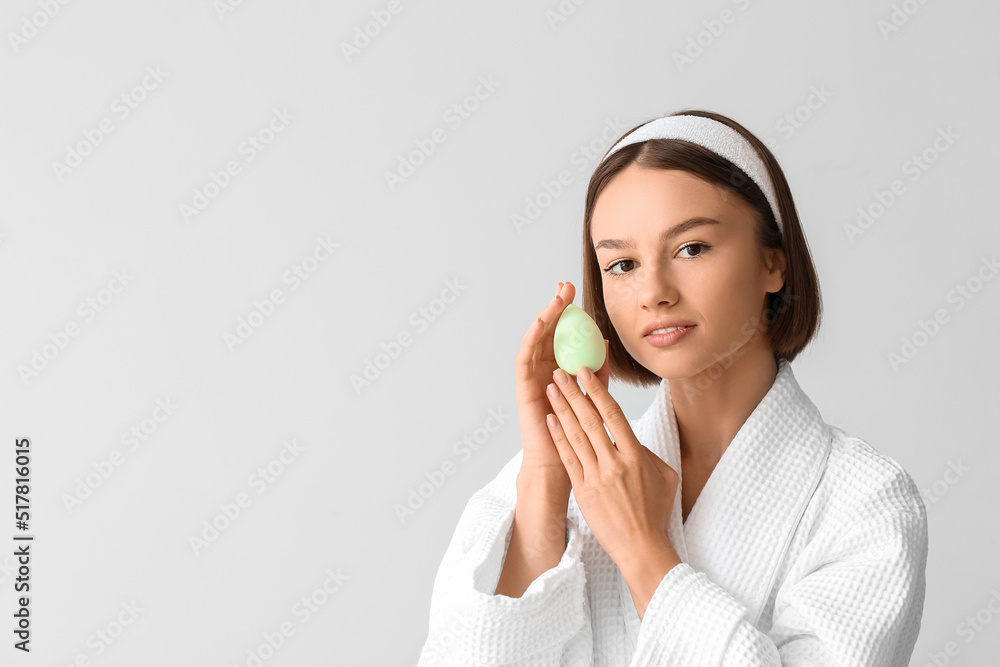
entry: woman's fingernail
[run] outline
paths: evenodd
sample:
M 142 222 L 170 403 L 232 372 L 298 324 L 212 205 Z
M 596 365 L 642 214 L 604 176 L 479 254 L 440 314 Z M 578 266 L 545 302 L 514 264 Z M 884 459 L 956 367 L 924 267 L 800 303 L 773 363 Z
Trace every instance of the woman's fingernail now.
M 560 385 L 567 385 L 569 381 L 569 378 L 567 373 L 561 369 L 558 368 L 554 371 L 553 376 L 556 383 Z
M 577 375 L 582 381 L 587 382 L 591 380 L 593 376 L 591 370 L 585 366 L 582 366 L 578 371 Z

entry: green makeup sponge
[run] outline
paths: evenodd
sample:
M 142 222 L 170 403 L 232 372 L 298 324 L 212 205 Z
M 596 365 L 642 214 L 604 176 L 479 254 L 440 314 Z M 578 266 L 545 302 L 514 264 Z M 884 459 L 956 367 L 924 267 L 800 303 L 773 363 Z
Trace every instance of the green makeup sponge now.
M 606 358 L 606 348 L 602 333 L 594 320 L 584 310 L 570 303 L 562 312 L 554 330 L 553 351 L 558 366 L 571 375 L 575 375 L 582 365 L 595 372 L 603 366 Z

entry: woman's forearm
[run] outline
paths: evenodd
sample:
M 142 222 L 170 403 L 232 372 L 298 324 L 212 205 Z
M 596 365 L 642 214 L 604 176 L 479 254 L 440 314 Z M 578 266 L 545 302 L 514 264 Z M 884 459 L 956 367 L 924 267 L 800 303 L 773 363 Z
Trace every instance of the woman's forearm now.
M 517 483 L 517 499 L 511 537 L 495 593 L 512 597 L 520 597 L 532 582 L 540 575 L 558 564 L 566 548 L 566 519 L 570 486 L 562 481 L 556 482 L 544 479 L 526 479 L 519 475 Z

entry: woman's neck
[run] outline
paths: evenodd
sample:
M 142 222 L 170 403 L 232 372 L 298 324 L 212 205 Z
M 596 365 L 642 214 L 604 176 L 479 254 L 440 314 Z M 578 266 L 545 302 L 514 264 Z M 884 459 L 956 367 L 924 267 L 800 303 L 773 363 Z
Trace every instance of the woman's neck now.
M 677 424 L 682 461 L 702 469 L 712 470 L 744 423 L 770 389 L 777 375 L 777 363 L 769 346 L 761 341 L 748 349 L 749 343 L 740 349 L 738 355 L 722 361 L 731 365 L 720 374 L 716 368 L 708 367 L 695 376 L 670 379 L 670 392 Z

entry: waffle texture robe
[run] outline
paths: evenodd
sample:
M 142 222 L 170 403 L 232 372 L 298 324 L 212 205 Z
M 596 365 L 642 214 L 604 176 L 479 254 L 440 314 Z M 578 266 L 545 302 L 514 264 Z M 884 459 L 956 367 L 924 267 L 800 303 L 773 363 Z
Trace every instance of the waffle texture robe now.
M 522 451 L 518 452 L 491 482 L 471 496 L 437 571 L 431 598 L 429 628 L 417 667 L 527 665 L 551 667 L 852 666 L 907 666 L 920 626 L 924 600 L 927 551 L 927 512 L 913 480 L 899 463 L 825 421 L 798 383 L 787 360 L 779 359 L 776 380 L 731 442 L 705 484 L 686 520 L 681 518 L 681 487 L 677 490 L 667 534 L 683 562 L 670 570 L 656 588 L 641 622 L 623 576 L 591 532 L 571 493 L 567 513 L 565 551 L 559 563 L 536 578 L 519 599 L 494 594 L 511 534 Z M 678 434 L 668 380 L 662 380 L 655 400 L 642 417 L 629 421 L 637 438 L 682 476 Z

